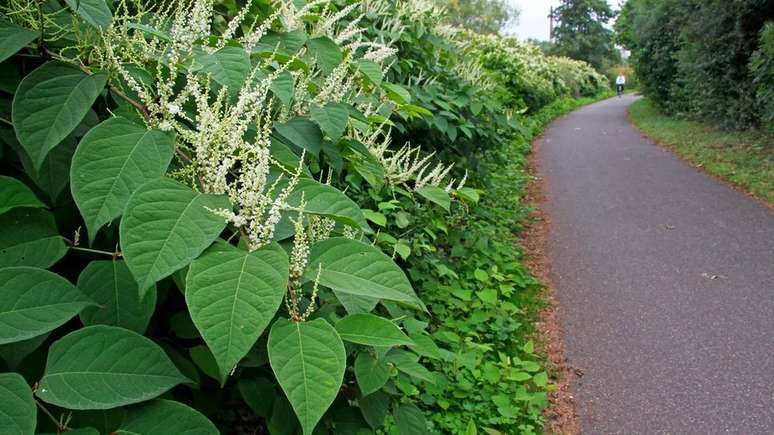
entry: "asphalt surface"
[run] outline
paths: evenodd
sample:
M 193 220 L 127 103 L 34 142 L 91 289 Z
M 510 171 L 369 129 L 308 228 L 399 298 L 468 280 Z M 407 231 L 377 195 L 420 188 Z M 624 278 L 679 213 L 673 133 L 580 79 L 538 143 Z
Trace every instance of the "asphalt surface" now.
M 693 167 L 643 137 L 626 119 L 626 108 L 636 97 L 624 96 L 585 107 L 554 123 L 544 136 L 538 158 L 546 181 L 547 211 L 551 221 L 548 246 L 568 362 L 581 376 L 574 385 L 583 434 L 774 434 L 774 212 Z

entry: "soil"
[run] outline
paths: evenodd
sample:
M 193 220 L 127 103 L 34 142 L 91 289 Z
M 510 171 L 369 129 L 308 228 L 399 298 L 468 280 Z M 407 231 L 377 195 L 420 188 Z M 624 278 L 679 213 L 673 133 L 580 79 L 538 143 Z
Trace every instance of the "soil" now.
M 546 354 L 550 362 L 549 376 L 556 389 L 549 394 L 549 406 L 543 413 L 546 423 L 545 433 L 549 434 L 576 435 L 580 433 L 579 419 L 576 410 L 576 401 L 571 389 L 571 384 L 578 375 L 567 363 L 562 340 L 563 331 L 560 324 L 558 312 L 559 309 L 550 277 L 551 264 L 545 253 L 546 237 L 549 230 L 550 221 L 545 211 L 546 199 L 543 180 L 536 155 L 539 151 L 541 138 L 533 140 L 532 151 L 529 156 L 527 169 L 532 179 L 528 186 L 525 201 L 534 208 L 521 235 L 521 242 L 525 255 L 525 262 L 531 273 L 545 285 L 544 292 L 545 307 L 540 311 L 540 320 L 537 325 L 538 335 L 538 347 L 540 352 Z

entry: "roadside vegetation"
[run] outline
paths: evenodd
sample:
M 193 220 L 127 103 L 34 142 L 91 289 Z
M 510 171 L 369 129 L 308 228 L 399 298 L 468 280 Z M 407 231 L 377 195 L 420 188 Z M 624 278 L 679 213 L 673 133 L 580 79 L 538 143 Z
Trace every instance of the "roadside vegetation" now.
M 646 134 L 672 148 L 689 161 L 771 203 L 774 192 L 774 72 L 774 3 L 764 0 L 743 1 L 705 0 L 627 0 L 615 25 L 617 41 L 631 51 L 631 62 L 636 74 L 639 88 L 647 98 L 631 106 L 630 113 L 632 119 Z
M 529 210 L 521 201 L 528 178 L 524 166 L 532 137 L 556 116 L 609 91 L 608 80 L 583 61 L 547 56 L 529 44 L 445 25 L 448 18 L 435 1 L 197 1 L 13 0 L 0 4 L 0 391 L 0 426 L 12 433 L 173 433 L 368 434 L 528 434 L 541 432 L 551 381 L 531 338 L 541 285 L 525 268 L 514 235 Z
M 774 134 L 757 131 L 731 131 L 719 129 L 712 124 L 664 115 L 647 99 L 643 99 L 631 105 L 629 109 L 630 118 L 637 127 L 654 140 L 672 149 L 682 157 L 710 173 L 725 179 L 753 195 L 774 204 Z

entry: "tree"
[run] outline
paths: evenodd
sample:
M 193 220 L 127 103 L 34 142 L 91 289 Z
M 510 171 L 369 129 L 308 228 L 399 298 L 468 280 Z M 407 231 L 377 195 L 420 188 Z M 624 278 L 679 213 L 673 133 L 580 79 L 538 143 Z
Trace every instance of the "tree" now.
M 620 56 L 613 43 L 613 31 L 604 26 L 616 15 L 605 0 L 563 0 L 561 5 L 554 9 L 553 18 L 558 24 L 554 27 L 552 34 L 555 44 L 554 54 L 560 55 L 588 62 L 598 70 L 603 70 L 608 66 L 621 60 Z
M 450 20 L 452 24 L 469 29 L 478 33 L 498 33 L 507 23 L 513 23 L 518 20 L 519 10 L 506 0 L 436 0 L 447 9 Z
M 770 123 L 773 116 L 766 114 L 773 84 L 766 71 L 769 56 L 766 34 L 761 32 L 766 22 L 774 19 L 774 3 L 770 0 L 629 0 L 623 7 L 615 25 L 616 41 L 632 51 L 632 64 L 635 68 L 645 94 L 665 112 L 686 114 L 692 117 L 710 121 L 724 127 L 741 129 L 761 125 L 761 121 Z

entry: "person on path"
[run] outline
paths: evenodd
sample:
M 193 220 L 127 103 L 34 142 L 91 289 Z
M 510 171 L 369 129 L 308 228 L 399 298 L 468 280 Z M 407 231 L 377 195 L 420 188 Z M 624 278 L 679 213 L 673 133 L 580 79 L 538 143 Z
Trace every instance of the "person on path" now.
M 619 98 L 623 94 L 625 85 L 626 79 L 623 73 L 619 73 L 619 74 L 616 79 L 616 83 L 617 91 Z

